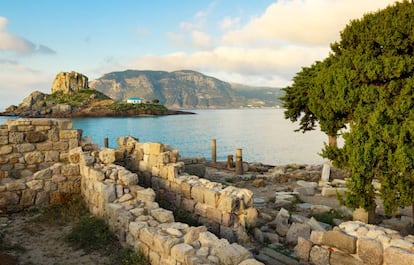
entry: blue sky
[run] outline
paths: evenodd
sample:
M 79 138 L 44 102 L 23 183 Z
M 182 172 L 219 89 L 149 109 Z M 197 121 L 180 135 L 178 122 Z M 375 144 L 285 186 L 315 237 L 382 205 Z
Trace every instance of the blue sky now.
M 127 0 L 85 0 L 81 1 L 23 0 L 0 0 L 0 110 L 12 104 L 18 104 L 35 89 L 50 94 L 50 88 L 56 74 L 62 71 L 77 71 L 87 75 L 91 81 L 108 72 L 128 69 L 173 71 L 183 69 L 195 70 L 226 81 L 253 85 L 282 87 L 290 84 L 292 78 L 301 68 L 327 56 L 329 52 L 329 44 L 339 38 L 339 33 L 351 19 L 360 18 L 365 13 L 378 10 L 392 4 L 394 0 L 254 0 L 212 0 L 183 1 L 153 0 L 149 1 Z

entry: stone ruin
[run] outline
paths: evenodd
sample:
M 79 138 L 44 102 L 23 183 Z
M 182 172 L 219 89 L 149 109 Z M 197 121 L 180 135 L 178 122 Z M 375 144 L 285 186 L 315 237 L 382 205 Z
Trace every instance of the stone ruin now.
M 205 204 L 203 193 L 191 196 L 192 185 L 200 186 L 204 182 L 196 180 L 197 176 L 190 176 L 182 172 L 180 168 L 184 164 L 177 161 L 179 151 L 170 149 L 159 143 L 141 143 L 130 137 L 122 138 L 120 149 L 101 149 L 82 138 L 80 130 L 73 130 L 71 121 L 36 119 L 8 120 L 1 128 L 0 145 L 1 169 L 0 188 L 0 209 L 4 212 L 15 212 L 34 206 L 61 203 L 76 195 L 81 195 L 91 213 L 104 218 L 122 243 L 148 256 L 152 264 L 201 264 L 256 265 L 263 264 L 253 258 L 252 253 L 239 244 L 230 242 L 226 239 L 221 239 L 209 231 L 206 226 L 192 227 L 184 223 L 176 222 L 172 211 L 161 208 L 156 201 L 156 192 L 152 189 L 138 185 L 139 178 L 149 178 L 149 170 L 150 166 L 159 170 L 160 179 L 168 180 L 176 186 L 183 184 L 183 192 L 187 191 L 195 204 L 200 203 L 199 210 L 206 220 L 213 218 L 210 222 L 220 224 L 229 224 L 235 214 L 239 214 L 238 222 L 250 223 L 241 213 L 246 209 L 252 208 L 252 193 L 234 190 L 214 189 L 210 192 L 205 188 L 205 193 L 209 194 L 207 201 L 213 203 L 217 208 Z M 147 170 L 135 173 L 122 166 L 114 164 L 116 162 Z M 217 195 L 222 195 L 221 202 Z
M 118 138 L 119 149 L 100 148 L 82 136 L 81 130 L 73 129 L 70 120 L 20 119 L 6 122 L 0 128 L 0 211 L 13 212 L 34 206 L 61 203 L 76 195 L 81 195 L 91 213 L 104 218 L 123 244 L 143 253 L 151 260 L 151 264 L 171 264 L 175 265 L 194 264 L 256 265 L 261 264 L 249 250 L 242 246 L 247 239 L 247 230 L 252 231 L 256 239 L 260 238 L 260 230 L 255 224 L 258 212 L 253 205 L 253 196 L 250 191 L 220 184 L 186 173 L 185 168 L 203 162 L 198 159 L 180 161 L 178 151 L 160 143 L 142 143 L 131 137 Z M 414 264 L 414 237 L 410 235 L 404 237 L 394 230 L 358 222 L 344 222 L 328 231 L 315 220 L 307 220 L 282 208 L 277 215 L 269 224 L 274 224 L 279 235 L 285 234 L 285 241 L 295 246 L 297 260 L 291 259 L 279 264 L 372 264 L 379 265 Z M 172 211 L 161 207 L 157 200 L 162 193 L 174 204 L 184 208 L 205 225 L 196 227 L 176 221 Z
M 51 94 L 56 92 L 61 91 L 65 94 L 68 94 L 89 88 L 88 83 L 88 77 L 80 73 L 73 71 L 69 72 L 61 72 L 57 74 L 52 84 L 51 90 Z

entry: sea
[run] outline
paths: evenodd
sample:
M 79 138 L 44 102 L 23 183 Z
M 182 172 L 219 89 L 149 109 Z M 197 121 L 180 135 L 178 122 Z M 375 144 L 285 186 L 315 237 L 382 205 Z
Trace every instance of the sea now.
M 217 161 L 225 161 L 228 155 L 235 155 L 236 149 L 242 148 L 243 161 L 262 163 L 268 165 L 307 164 L 321 164 L 326 160 L 319 155 L 324 144 L 327 140 L 327 136 L 318 129 L 304 133 L 295 131 L 300 124 L 284 119 L 284 109 L 272 108 L 246 109 L 190 110 L 195 115 L 181 115 L 117 118 L 73 118 L 73 128 L 83 129 L 83 136 L 90 136 L 93 142 L 103 146 L 104 138 L 108 137 L 109 147 L 117 148 L 117 137 L 129 135 L 138 138 L 140 142 L 161 142 L 179 150 L 180 157 L 204 157 L 211 161 L 211 140 L 216 139 Z M 6 119 L 11 117 L 0 117 L 0 125 Z

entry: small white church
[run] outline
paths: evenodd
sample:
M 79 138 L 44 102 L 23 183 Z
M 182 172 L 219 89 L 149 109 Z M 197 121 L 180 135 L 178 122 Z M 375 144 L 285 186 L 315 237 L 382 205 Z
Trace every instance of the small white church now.
M 137 97 L 131 97 L 127 99 L 127 103 L 136 104 L 142 103 L 142 99 Z

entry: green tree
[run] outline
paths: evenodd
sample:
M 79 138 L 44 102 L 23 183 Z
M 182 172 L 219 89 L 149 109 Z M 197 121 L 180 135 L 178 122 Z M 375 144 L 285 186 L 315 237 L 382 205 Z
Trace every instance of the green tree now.
M 294 121 L 309 115 L 313 129 L 317 121 L 320 125 L 321 129 L 329 135 L 349 124 L 349 131 L 344 134 L 345 144 L 342 148 L 332 147 L 325 148 L 325 155 L 333 159 L 336 164 L 349 170 L 351 175 L 347 184 L 349 191 L 343 201 L 352 208 L 362 207 L 368 210 L 375 208 L 375 196 L 372 180 L 377 177 L 382 183 L 381 196 L 386 212 L 391 213 L 398 208 L 414 204 L 414 195 L 412 191 L 414 187 L 414 98 L 413 94 L 414 86 L 414 4 L 404 0 L 377 12 L 366 14 L 363 18 L 351 21 L 340 34 L 340 40 L 331 45 L 331 55 L 321 63 L 314 64 L 310 75 L 302 71 L 294 78 L 292 86 L 285 89 L 286 93 L 285 99 L 286 117 Z

